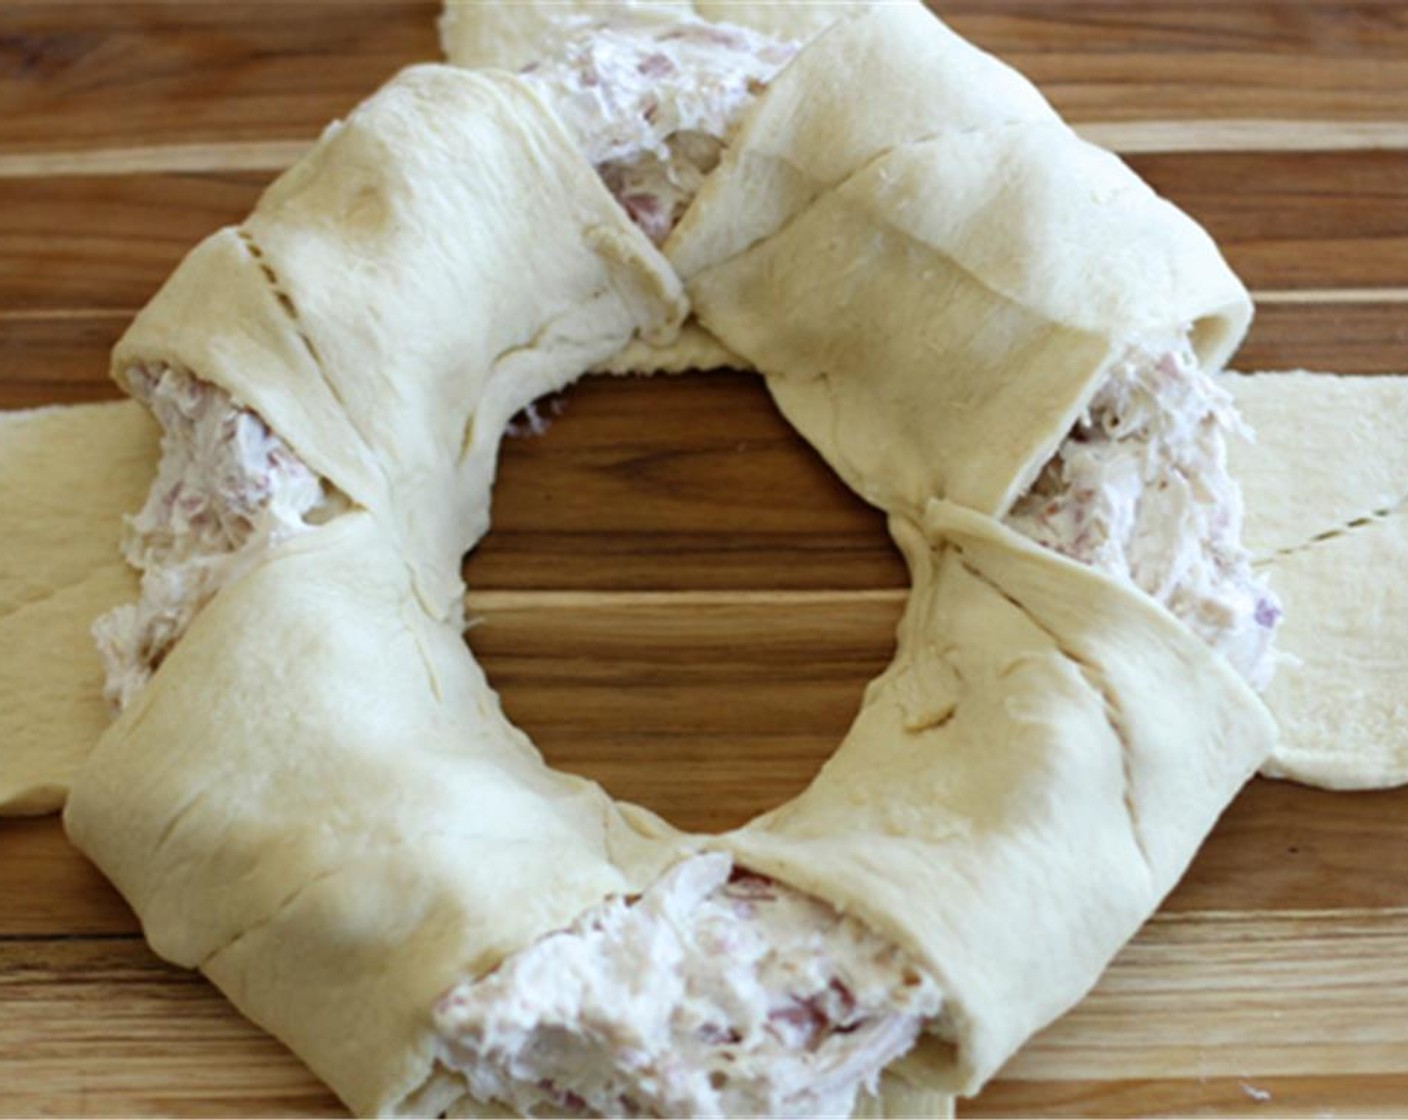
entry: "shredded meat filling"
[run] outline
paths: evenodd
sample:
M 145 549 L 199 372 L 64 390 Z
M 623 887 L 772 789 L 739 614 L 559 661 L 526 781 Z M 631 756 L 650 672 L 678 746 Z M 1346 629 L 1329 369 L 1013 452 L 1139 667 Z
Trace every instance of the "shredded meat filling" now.
M 502 1102 L 527 1115 L 731 1116 L 736 1115 L 849 1115 L 861 1088 L 874 1089 L 880 1069 L 912 1047 L 925 1021 L 938 1014 L 942 1001 L 936 986 L 895 946 L 816 899 L 735 867 L 725 855 L 709 854 L 680 862 L 636 900 L 610 899 L 581 916 L 570 929 L 539 940 L 481 980 L 458 984 L 435 1007 L 444 1064 L 463 1073 L 474 1095 Z
M 202 608 L 222 587 L 250 568 L 268 550 L 310 526 L 309 519 L 333 509 L 328 488 L 256 414 L 235 404 L 224 391 L 180 370 L 163 366 L 128 370 L 131 393 L 151 410 L 163 428 L 161 462 L 143 509 L 128 520 L 123 555 L 142 575 L 139 601 L 120 606 L 97 620 L 93 632 L 106 669 L 105 696 L 115 706 L 124 707 L 138 694 Z
M 1278 599 L 1252 567 L 1250 555 L 1241 543 L 1243 508 L 1240 487 L 1227 471 L 1227 438 L 1250 436 L 1227 393 L 1203 371 L 1186 332 L 1175 338 L 1132 345 L 1116 365 L 1081 419 L 1007 519 L 1011 526 L 1041 545 L 1135 585 L 1160 602 L 1228 660 L 1254 688 L 1265 688 L 1274 670 L 1273 636 L 1282 613 Z
M 939 987 L 903 950 L 823 902 L 710 854 L 684 860 L 635 899 L 610 899 L 511 957 L 489 976 L 456 984 L 433 1009 L 443 1063 L 462 1074 L 471 1093 L 532 1115 L 847 1115 L 887 1064 L 907 1051 L 944 1010 Z M 1281 608 L 1254 574 L 1240 542 L 1241 498 L 1225 467 L 1225 437 L 1240 428 L 1231 404 L 1200 368 L 1186 336 L 1162 345 L 1132 346 L 1008 522 L 1039 543 L 1137 585 L 1166 605 L 1259 686 L 1270 676 L 1271 639 Z M 131 522 L 124 554 L 142 573 L 141 600 L 104 616 L 95 627 L 114 702 L 128 703 L 209 599 L 266 551 L 336 509 L 337 497 L 257 416 L 183 371 L 162 367 L 132 371 L 132 392 L 154 410 L 164 429 L 162 464 L 146 505 Z M 664 242 L 722 156 L 743 115 L 797 47 L 744 30 L 696 21 L 643 18 L 572 24 L 525 75 L 552 103 L 624 210 L 656 243 Z
M 665 240 L 721 157 L 743 115 L 774 76 L 796 53 L 797 44 L 772 39 L 746 29 L 686 18 L 673 20 L 647 16 L 618 16 L 610 21 L 565 21 L 558 41 L 544 44 L 545 59 L 525 69 L 524 76 L 546 95 L 627 214 L 658 244 Z

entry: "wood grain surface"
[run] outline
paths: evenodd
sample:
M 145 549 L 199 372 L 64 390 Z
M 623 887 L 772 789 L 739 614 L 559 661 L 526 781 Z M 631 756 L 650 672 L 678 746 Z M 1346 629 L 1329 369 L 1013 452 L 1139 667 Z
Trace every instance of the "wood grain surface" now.
M 694 829 L 728 827 L 799 790 L 845 730 L 865 683 L 889 658 L 906 576 L 877 515 L 845 490 L 780 418 L 750 374 L 594 381 L 565 393 L 548 434 L 507 441 L 495 498 L 495 529 L 468 563 L 473 647 L 517 719 L 553 760 Z M 0 2 L 0 408 L 110 398 L 105 351 L 193 242 L 248 210 L 261 188 L 323 128 L 403 64 L 435 56 L 434 4 L 423 0 L 138 3 Z M 1258 321 L 1236 365 L 1378 374 L 1408 371 L 1408 3 L 1325 0 L 959 0 L 941 7 L 956 28 L 1021 66 L 1081 128 L 1121 150 L 1159 189 L 1206 223 L 1260 298 Z M 1084 1004 L 1032 1042 L 961 1116 L 1408 1116 L 1408 790 L 1343 796 L 1258 780 L 1232 805 L 1182 883 Z M 288 1052 L 237 1016 L 202 979 L 159 962 L 145 946 L 131 911 L 48 820 L 0 822 L 0 1115 L 342 1115 L 336 1102 Z

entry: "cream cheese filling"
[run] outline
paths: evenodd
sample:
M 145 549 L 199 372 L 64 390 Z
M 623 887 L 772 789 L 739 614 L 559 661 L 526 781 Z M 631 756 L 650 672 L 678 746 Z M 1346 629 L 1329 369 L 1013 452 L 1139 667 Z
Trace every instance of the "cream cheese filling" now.
M 1265 689 L 1274 671 L 1273 637 L 1281 616 L 1280 602 L 1251 564 L 1251 555 L 1242 543 L 1243 497 L 1227 466 L 1227 439 L 1251 437 L 1228 395 L 1202 368 L 1186 331 L 1173 338 L 1134 342 L 1116 363 L 1074 429 L 1007 517 L 1008 525 L 1037 543 L 1134 585 L 1160 602 L 1229 661 L 1254 689 Z
M 735 868 L 728 856 L 713 852 L 680 862 L 636 900 L 612 898 L 583 914 L 570 929 L 545 937 L 480 980 L 460 983 L 434 1009 L 442 1064 L 463 1073 L 474 1096 L 504 1103 L 525 1115 L 726 1116 L 848 1116 L 862 1087 L 874 1090 L 880 1070 L 912 1047 L 925 1021 L 938 1014 L 943 1004 L 937 986 L 888 942 L 818 900 Z
M 162 426 L 162 457 L 144 507 L 127 521 L 122 555 L 141 575 L 139 601 L 119 606 L 96 621 L 92 631 L 104 664 L 106 699 L 123 708 L 138 694 L 202 607 L 220 590 L 278 544 L 303 531 L 338 507 L 329 489 L 256 414 L 235 404 L 226 392 L 179 369 L 163 366 L 127 370 L 131 394 L 148 407 Z
M 644 14 L 620 14 L 607 21 L 568 20 L 544 46 L 543 60 L 523 70 L 523 76 L 546 96 L 630 218 L 659 245 L 667 237 L 717 163 L 745 113 L 776 73 L 795 55 L 799 44 L 772 39 L 744 28 L 687 18 L 673 19 Z
M 463 1076 L 471 1093 L 533 1115 L 846 1115 L 887 1064 L 908 1050 L 945 1009 L 940 989 L 899 948 L 822 902 L 709 854 L 684 860 L 635 899 L 609 898 L 572 924 L 509 957 L 492 974 L 455 985 L 433 1009 L 442 1063 Z M 1254 574 L 1240 541 L 1241 499 L 1225 465 L 1225 438 L 1241 429 L 1229 400 L 1204 373 L 1184 337 L 1131 347 L 1007 522 L 1039 543 L 1137 585 L 1164 603 L 1258 686 L 1270 676 L 1270 644 L 1280 606 Z M 124 554 L 142 574 L 141 599 L 100 618 L 94 629 L 107 669 L 107 694 L 119 706 L 131 701 L 208 600 L 273 547 L 338 511 L 338 497 L 253 413 L 184 371 L 162 367 L 130 370 L 132 393 L 151 408 L 164 428 L 162 462 L 147 503 L 130 522 Z M 525 76 L 550 100 L 625 211 L 657 244 L 667 237 L 726 148 L 742 116 L 797 47 L 740 29 L 687 20 L 574 25 Z
M 726 856 L 714 854 L 684 860 L 635 900 L 609 899 L 580 917 L 570 929 L 548 936 L 509 958 L 490 976 L 457 984 L 435 1008 L 443 1065 L 462 1072 L 474 1096 L 507 1104 L 526 1115 L 849 1115 L 862 1088 L 874 1089 L 880 1070 L 909 1049 L 943 1005 L 937 986 L 895 946 L 816 899 L 735 867 Z M 740 28 L 694 20 L 626 17 L 605 22 L 567 21 L 524 76 L 546 96 L 629 217 L 658 244 L 665 240 L 721 157 L 747 109 L 798 48 Z

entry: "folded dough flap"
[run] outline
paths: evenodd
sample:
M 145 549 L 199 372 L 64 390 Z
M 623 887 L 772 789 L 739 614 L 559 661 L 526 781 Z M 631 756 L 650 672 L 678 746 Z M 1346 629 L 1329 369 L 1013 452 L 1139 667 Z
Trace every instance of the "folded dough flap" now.
M 667 254 L 685 281 L 777 232 L 816 198 L 892 148 L 950 131 L 987 127 L 1017 121 L 1054 122 L 1060 119 L 1037 89 L 1022 74 L 958 36 L 916 0 L 901 0 L 842 18 L 805 47 L 772 82 L 745 119 L 718 169 L 705 181 L 695 202 L 665 245 Z
M 442 48 L 449 63 L 470 68 L 494 67 L 517 71 L 542 58 L 544 39 L 576 20 L 650 17 L 675 18 L 693 15 L 706 20 L 740 25 L 781 39 L 806 40 L 845 15 L 867 9 L 885 0 L 790 0 L 785 5 L 765 0 L 591 0 L 515 0 L 511 3 L 485 3 L 480 0 L 446 0 L 439 24 Z
M 664 259 L 619 209 L 545 103 L 513 77 L 427 65 L 405 70 L 322 138 L 312 150 L 271 186 L 240 231 L 226 231 L 179 269 L 119 346 L 118 362 L 167 359 L 217 383 L 254 409 L 317 470 L 401 530 L 427 599 L 443 606 L 457 596 L 459 558 L 486 528 L 492 459 L 503 424 L 515 411 L 617 352 L 636 334 L 668 342 L 685 313 L 678 281 Z
M 136 595 L 137 577 L 122 560 L 119 549 L 122 515 L 139 507 L 153 476 L 158 452 L 156 425 L 135 401 L 0 413 L 0 630 L 0 784 L 0 816 L 52 812 L 63 804 L 72 775 L 110 720 L 101 696 L 102 668 L 89 631 L 95 617 Z
M 986 513 L 1002 513 L 1034 477 L 1086 406 L 1114 359 L 1135 339 L 1173 337 L 1190 324 L 1200 356 L 1209 369 L 1223 364 L 1250 322 L 1250 301 L 1205 230 L 1157 195 L 1117 158 L 1084 142 L 1058 120 L 1027 82 L 927 17 L 902 7 L 842 23 L 810 46 L 763 97 L 722 169 L 710 180 L 667 250 L 683 274 L 702 325 L 761 370 L 784 412 L 858 493 L 881 507 L 916 519 L 929 497 L 949 498 Z M 876 55 L 890 42 L 906 65 L 880 69 L 851 109 L 837 96 L 827 108 L 828 70 L 807 67 L 852 37 L 871 38 Z M 728 256 L 744 196 L 761 198 L 771 232 Z M 907 129 L 882 127 L 873 120 L 890 104 L 915 116 Z M 966 82 L 983 69 L 1001 78 L 989 99 L 973 94 Z M 937 116 L 927 119 L 914 104 L 934 104 Z M 849 142 L 851 137 L 884 136 L 884 143 Z M 943 125 L 943 105 L 953 104 L 953 124 Z
M 916 955 L 938 978 L 948 1001 L 937 1032 L 897 1068 L 916 1085 L 971 1094 L 1033 1033 L 1077 1002 L 1177 880 L 1216 818 L 1270 750 L 1275 730 L 1262 704 L 1219 658 L 1151 599 L 1028 543 L 997 523 L 949 503 L 932 503 L 921 531 L 899 523 L 896 534 L 915 571 L 915 590 L 900 629 L 897 659 L 873 686 L 842 748 L 798 799 L 723 840 L 740 861 L 856 914 Z
M 552 772 L 510 723 L 453 628 L 432 621 L 415 598 L 406 567 L 368 513 L 352 513 L 289 542 L 261 566 L 223 590 L 202 613 L 141 695 L 104 736 L 75 782 L 65 819 L 70 837 L 124 893 L 158 953 L 182 966 L 201 966 L 247 1016 L 280 1037 L 360 1113 L 393 1111 L 430 1076 L 433 1042 L 430 1007 L 451 982 L 483 970 L 616 891 L 640 889 L 669 858 L 669 841 L 644 841 L 594 783 Z

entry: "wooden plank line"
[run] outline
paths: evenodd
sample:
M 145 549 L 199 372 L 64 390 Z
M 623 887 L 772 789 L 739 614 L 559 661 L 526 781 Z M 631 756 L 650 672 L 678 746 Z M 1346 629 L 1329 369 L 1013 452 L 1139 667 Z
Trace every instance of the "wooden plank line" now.
M 1162 154 L 1192 152 L 1332 152 L 1408 149 L 1408 125 L 1400 122 L 1347 122 L 1304 120 L 1234 119 L 1224 120 L 1131 121 L 1072 123 L 1077 132 L 1087 140 L 1122 154 Z
M 1408 124 L 1397 122 L 1350 122 L 1244 119 L 1236 120 L 1102 121 L 1075 123 L 1076 131 L 1088 140 L 1122 154 L 1158 154 L 1194 152 L 1326 152 L 1408 150 Z M 0 153 L 0 179 L 198 173 L 283 171 L 311 146 L 306 139 L 191 143 L 33 152 Z
M 139 309 L 131 308 L 83 308 L 54 308 L 18 309 L 0 308 L 0 323 L 9 322 L 63 322 L 99 319 L 123 319 L 135 317 Z
M 1128 156 L 1131 166 L 1165 196 L 1205 225 L 1250 287 L 1259 290 L 1408 288 L 1408 220 L 1402 200 L 1408 197 L 1408 160 L 1402 151 L 1141 154 Z M 192 245 L 222 225 L 243 220 L 269 182 L 271 172 L 232 171 L 209 174 L 139 174 L 111 177 L 55 176 L 42 179 L 0 179 L 0 305 L 9 309 L 130 308 L 146 302 Z
M 44 933 L 0 934 L 0 945 L 81 942 L 106 942 L 141 941 L 143 936 L 139 929 L 130 931 L 112 932 Z
M 907 589 L 889 589 L 751 590 L 747 589 L 623 591 L 603 590 L 563 590 L 547 589 L 470 591 L 465 597 L 466 608 L 472 613 L 532 610 L 626 610 L 634 608 L 653 608 L 672 609 L 722 607 L 800 607 L 903 603 L 908 595 Z
M 510 716 L 528 731 L 553 765 L 601 781 L 612 794 L 648 805 L 683 827 L 713 832 L 740 824 L 800 791 L 832 752 L 853 718 L 864 684 L 880 670 L 893 633 L 893 616 L 867 626 L 841 612 L 818 612 L 793 641 L 752 655 L 729 687 L 718 682 L 752 635 L 770 643 L 780 619 L 743 617 L 692 642 L 701 629 L 684 613 L 643 626 L 635 615 L 502 615 L 470 637 L 498 630 L 497 646 L 479 651 L 489 679 L 499 687 Z M 1235 799 L 1162 909 L 1160 920 L 1173 930 L 1174 915 L 1292 914 L 1304 919 L 1328 911 L 1351 916 L 1399 914 L 1408 894 L 1408 864 L 1383 857 L 1408 845 L 1408 788 L 1349 796 L 1257 779 Z M 66 839 L 57 817 L 0 822 L 0 897 L 16 903 L 0 909 L 0 930 L 7 934 L 134 933 L 137 922 L 119 895 Z M 792 650 L 810 648 L 813 668 Z M 601 666 L 616 665 L 625 684 Z M 674 645 L 658 634 L 679 634 Z
M 1236 1076 L 1232 1077 L 1098 1079 L 1086 1081 L 1035 1081 L 1000 1080 L 989 1085 L 976 1099 L 959 1101 L 956 1115 L 963 1120 L 1009 1120 L 1013 1117 L 1061 1117 L 1076 1120 L 1121 1120 L 1134 1116 L 1188 1116 L 1305 1118 L 1408 1117 L 1408 1077 L 1398 1074 L 1371 1076 L 1361 1074 L 1350 1077 L 1319 1076 L 1299 1077 Z
M 0 154 L 0 178 L 23 179 L 63 176 L 107 176 L 141 174 L 209 173 L 237 171 L 282 171 L 308 150 L 311 142 L 303 140 L 218 142 L 23 153 Z
M 1275 290 L 1259 290 L 1252 293 L 1255 303 L 1276 304 L 1337 304 L 1358 303 L 1395 304 L 1408 302 L 1408 288 L 1396 287 L 1377 287 L 1365 288 L 1348 287 L 1344 288 L 1330 288 Z

